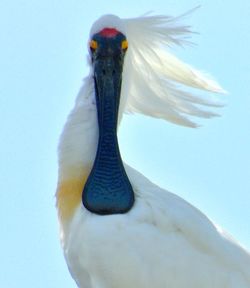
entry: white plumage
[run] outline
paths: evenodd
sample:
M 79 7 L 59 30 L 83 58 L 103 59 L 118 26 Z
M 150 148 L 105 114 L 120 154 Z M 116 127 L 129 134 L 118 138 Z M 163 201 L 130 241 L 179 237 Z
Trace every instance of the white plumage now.
M 91 213 L 83 206 L 79 197 L 74 198 L 77 190 L 82 191 L 81 180 L 89 174 L 96 154 L 98 133 L 94 87 L 92 67 L 90 74 L 86 79 L 63 131 L 59 147 L 59 176 L 57 196 L 62 244 L 69 269 L 78 286 L 86 288 L 188 288 L 250 288 L 250 254 L 194 207 L 179 197 L 158 187 L 129 166 L 124 166 L 135 193 L 135 204 L 128 213 L 102 216 Z M 182 62 L 165 49 L 170 46 L 184 43 L 182 38 L 190 32 L 188 28 L 177 23 L 181 19 L 163 16 L 148 16 L 132 19 L 121 19 L 112 15 L 106 15 L 98 20 L 91 29 L 91 36 L 105 27 L 117 29 L 126 35 L 129 45 L 124 64 L 122 83 L 121 100 L 119 111 L 120 121 L 124 112 L 137 112 L 167 120 L 185 126 L 196 126 L 187 116 L 210 117 L 215 113 L 201 110 L 201 106 L 219 106 L 217 102 L 190 94 L 183 89 L 184 85 L 214 92 L 223 92 L 222 88 L 214 81 Z M 68 207 L 70 200 L 72 205 Z

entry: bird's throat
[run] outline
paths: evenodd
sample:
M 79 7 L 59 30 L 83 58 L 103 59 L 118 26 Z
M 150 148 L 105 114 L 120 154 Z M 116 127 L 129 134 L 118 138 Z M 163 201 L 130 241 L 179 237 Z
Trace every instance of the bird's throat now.
M 133 206 L 134 200 L 134 192 L 127 176 L 122 162 L 119 150 L 117 135 L 117 123 L 121 85 L 120 75 L 114 75 L 114 70 L 112 73 L 107 71 L 100 77 L 95 77 L 95 87 L 97 110 L 99 130 L 99 135 L 98 146 L 95 161 L 83 191 L 82 198 L 83 205 L 90 211 L 97 214 L 105 215 L 109 214 L 126 213 Z

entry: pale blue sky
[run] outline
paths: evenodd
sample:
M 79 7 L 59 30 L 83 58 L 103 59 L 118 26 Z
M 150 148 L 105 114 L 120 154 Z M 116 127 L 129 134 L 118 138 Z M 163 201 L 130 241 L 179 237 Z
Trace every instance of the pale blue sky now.
M 249 0 L 227 1 L 210 0 L 202 1 L 168 1 L 164 0 L 136 1 L 49 0 L 39 1 L 23 0 L 17 1 L 1 0 L 0 5 L 0 121 L 1 125 L 0 158 L 0 256 L 0 287 L 72 288 L 76 287 L 68 272 L 59 243 L 59 237 L 54 195 L 57 178 L 57 157 L 56 152 L 59 134 L 81 84 L 81 79 L 87 74 L 86 55 L 86 45 L 89 30 L 94 20 L 104 13 L 112 13 L 122 17 L 134 17 L 149 11 L 172 15 L 178 15 L 200 4 L 202 6 L 184 22 L 193 26 L 193 30 L 201 33 L 194 35 L 193 40 L 197 45 L 183 49 L 176 49 L 176 53 L 184 60 L 195 66 L 212 74 L 230 94 L 222 97 L 229 105 L 221 111 L 222 117 L 205 121 L 198 121 L 204 126 L 195 130 L 180 127 L 158 120 L 141 116 L 125 116 L 119 135 L 122 153 L 124 160 L 142 172 L 156 183 L 181 196 L 197 207 L 250 249 L 250 127 L 250 59 L 249 55 L 250 33 L 250 4 Z

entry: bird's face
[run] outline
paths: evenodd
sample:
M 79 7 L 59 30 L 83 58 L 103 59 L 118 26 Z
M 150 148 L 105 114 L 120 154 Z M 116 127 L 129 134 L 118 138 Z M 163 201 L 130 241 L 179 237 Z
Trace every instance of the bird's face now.
M 95 72 L 95 77 L 100 75 L 104 76 L 110 73 L 113 75 L 116 73 L 121 73 L 123 64 L 124 56 L 126 52 L 128 47 L 128 43 L 126 39 L 125 35 L 113 28 L 105 28 L 97 33 L 93 35 L 90 41 L 89 45 L 93 67 Z
M 113 28 L 104 28 L 99 32 L 93 35 L 90 41 L 89 45 L 93 69 L 94 75 L 96 95 L 97 109 L 99 114 L 101 102 L 105 101 L 104 97 L 106 97 L 107 93 L 115 97 L 115 113 L 114 117 L 117 117 L 119 107 L 120 95 L 122 76 L 124 57 L 128 47 L 128 43 L 126 39 L 125 35 Z

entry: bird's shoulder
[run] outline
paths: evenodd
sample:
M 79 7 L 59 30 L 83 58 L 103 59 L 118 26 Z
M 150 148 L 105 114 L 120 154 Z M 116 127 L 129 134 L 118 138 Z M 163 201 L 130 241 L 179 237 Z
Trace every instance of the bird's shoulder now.
M 182 198 L 160 187 L 153 183 L 143 175 L 134 169 L 126 165 L 126 171 L 134 187 L 137 199 L 141 199 L 149 208 L 151 212 L 146 214 L 150 216 L 150 222 L 157 226 L 157 230 L 159 233 L 166 234 L 172 233 L 176 236 L 179 236 L 190 244 L 203 254 L 215 255 L 219 261 L 223 260 L 229 266 L 232 264 L 244 271 L 246 277 L 250 280 L 250 275 L 249 271 L 250 263 L 250 253 L 243 247 L 228 233 L 212 221 L 198 209 Z
M 188 235 L 191 233 L 199 232 L 202 234 L 218 234 L 218 227 L 198 209 L 179 196 L 164 189 L 151 182 L 151 181 L 139 172 L 127 165 L 126 166 L 126 171 L 134 189 L 137 202 L 142 203 L 140 206 L 147 206 L 152 212 L 147 214 L 152 216 L 151 222 L 158 226 L 162 232 L 166 231 L 167 232 L 172 229 Z

